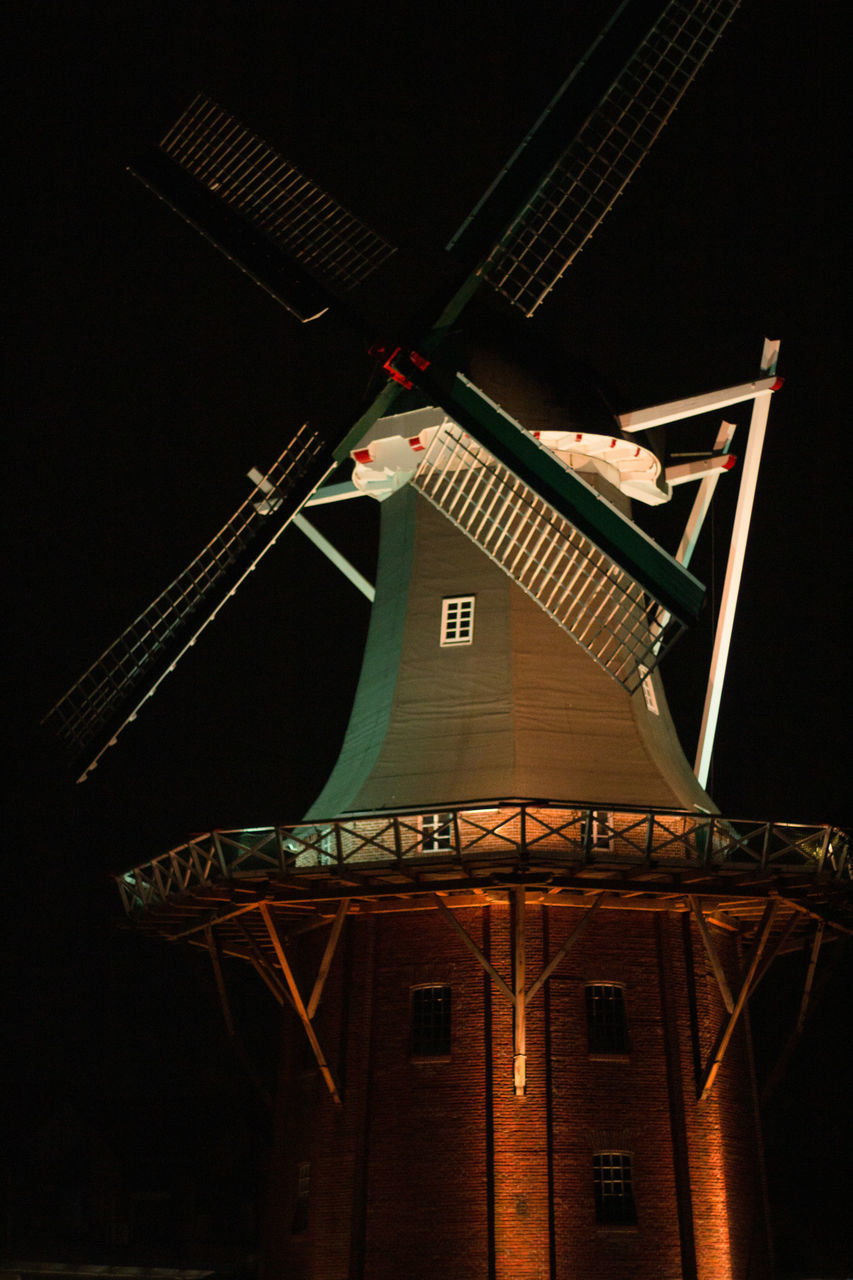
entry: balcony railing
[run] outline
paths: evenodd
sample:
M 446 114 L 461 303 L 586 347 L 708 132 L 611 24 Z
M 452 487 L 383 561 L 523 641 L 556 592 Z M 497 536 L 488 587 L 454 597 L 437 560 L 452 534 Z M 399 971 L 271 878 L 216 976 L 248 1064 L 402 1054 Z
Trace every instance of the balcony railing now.
M 353 893 L 372 876 L 398 872 L 408 877 L 429 872 L 474 876 L 507 870 L 567 871 L 587 867 L 607 869 L 660 868 L 674 872 L 700 868 L 710 871 L 793 874 L 849 884 L 848 835 L 834 827 L 736 820 L 686 811 L 621 809 L 531 802 L 483 802 L 477 805 L 422 812 L 382 812 L 318 823 L 211 832 L 196 837 L 116 878 L 126 912 L 132 916 L 202 895 L 205 890 L 231 882 L 250 889 L 252 880 L 296 885 L 317 877 L 335 877 L 353 884 Z

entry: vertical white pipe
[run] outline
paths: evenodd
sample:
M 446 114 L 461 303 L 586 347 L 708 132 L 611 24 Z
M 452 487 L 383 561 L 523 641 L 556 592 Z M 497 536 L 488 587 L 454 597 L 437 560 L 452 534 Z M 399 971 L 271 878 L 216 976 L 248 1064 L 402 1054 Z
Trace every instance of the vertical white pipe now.
M 772 391 L 760 392 L 754 401 L 733 528 L 726 574 L 717 626 L 694 771 L 701 786 L 706 786 L 712 756 L 722 693 L 753 505 Z

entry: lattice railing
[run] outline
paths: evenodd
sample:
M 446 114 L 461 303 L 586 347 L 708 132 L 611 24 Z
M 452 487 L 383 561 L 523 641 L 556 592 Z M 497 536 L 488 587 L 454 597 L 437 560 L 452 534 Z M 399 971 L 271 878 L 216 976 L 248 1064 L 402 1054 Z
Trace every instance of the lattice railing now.
M 607 868 L 660 867 L 674 871 L 693 867 L 788 872 L 850 883 L 851 875 L 847 835 L 835 827 L 737 821 L 687 811 L 602 809 L 598 807 L 495 803 L 472 807 L 450 807 L 437 813 L 392 813 L 247 830 L 219 831 L 199 836 L 116 878 L 126 911 L 131 915 L 187 898 L 219 882 L 263 880 L 283 881 L 346 873 L 357 895 L 359 879 L 401 868 L 407 874 L 423 868 L 476 870 L 528 867 L 556 870 L 582 866 Z

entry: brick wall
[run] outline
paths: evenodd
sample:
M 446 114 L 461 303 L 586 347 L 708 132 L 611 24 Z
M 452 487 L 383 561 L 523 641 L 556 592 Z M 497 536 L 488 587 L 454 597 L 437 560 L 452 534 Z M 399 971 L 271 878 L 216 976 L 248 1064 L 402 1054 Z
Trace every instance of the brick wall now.
M 746 1036 L 739 1029 L 709 1100 L 696 1103 L 696 1079 L 725 1012 L 699 940 L 682 914 L 654 911 L 601 912 L 528 1007 L 526 1093 L 521 1099 L 513 1091 L 513 1008 L 434 909 L 349 917 L 316 1020 L 317 1032 L 344 1097 L 343 1111 L 334 1108 L 295 1019 L 288 1013 L 270 1181 L 263 1280 L 608 1280 L 676 1280 L 754 1280 L 767 1273 L 757 1134 Z M 449 1061 L 413 1061 L 409 1050 L 411 988 L 432 982 L 452 987 L 452 1040 Z M 596 1150 L 632 1153 L 637 1225 L 613 1227 L 596 1224 L 592 1163 Z M 587 1044 L 585 984 L 612 981 L 624 986 L 630 1036 L 628 1055 L 590 1057 Z M 511 986 L 512 909 L 507 901 L 458 911 L 457 918 Z M 527 986 L 582 916 L 576 909 L 527 904 Z M 292 1234 L 298 1163 L 312 1165 L 307 1230 Z M 309 990 L 326 938 L 320 930 L 299 940 L 299 963 L 304 989 Z M 718 940 L 734 985 L 737 965 L 733 939 Z

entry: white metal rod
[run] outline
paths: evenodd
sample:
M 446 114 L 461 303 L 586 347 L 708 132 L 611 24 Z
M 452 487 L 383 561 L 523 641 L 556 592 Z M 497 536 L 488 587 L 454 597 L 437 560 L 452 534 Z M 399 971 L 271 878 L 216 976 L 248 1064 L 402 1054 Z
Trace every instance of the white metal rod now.
M 293 525 L 300 529 L 309 539 L 344 575 L 372 604 L 375 597 L 375 588 L 303 515 L 297 513 L 292 520 Z
M 726 574 L 717 626 L 694 771 L 701 786 L 706 786 L 712 756 L 722 693 L 753 505 L 772 391 L 768 389 L 755 397 L 733 528 Z
M 707 476 L 701 481 L 675 557 L 677 561 L 687 567 L 689 566 L 721 473 L 718 471 Z M 714 451 L 728 454 L 737 425 L 723 421 L 714 444 Z
M 305 507 L 311 507 L 367 496 L 363 490 L 357 488 L 352 481 L 346 481 L 336 484 L 326 485 L 316 490 L 306 503 Z
M 774 375 L 755 381 L 619 415 L 618 420 L 624 432 L 633 433 L 675 421 L 725 408 L 758 397 L 766 392 L 776 390 L 782 385 L 781 380 Z

